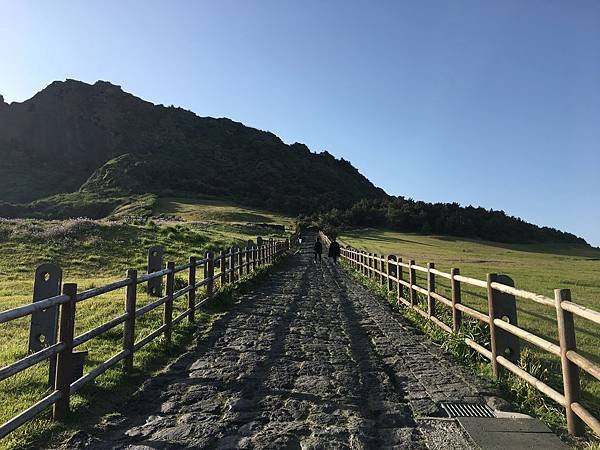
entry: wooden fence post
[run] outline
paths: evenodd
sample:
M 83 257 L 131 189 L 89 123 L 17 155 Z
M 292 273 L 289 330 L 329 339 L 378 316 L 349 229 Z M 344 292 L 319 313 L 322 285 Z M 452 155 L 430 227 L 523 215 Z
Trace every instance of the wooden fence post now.
M 134 348 L 135 334 L 136 312 L 137 290 L 137 269 L 128 269 L 126 277 L 131 280 L 131 284 L 128 285 L 126 289 L 125 310 L 127 317 L 126 321 L 124 322 L 123 337 L 123 349 L 129 351 L 129 353 L 124 360 L 124 370 L 129 373 L 133 370 L 134 360 Z
M 167 297 L 165 304 L 163 318 L 163 323 L 165 326 L 164 334 L 165 340 L 166 345 L 169 346 L 172 341 L 172 329 L 173 307 L 173 301 L 174 285 L 175 275 L 174 270 L 175 266 L 174 262 L 168 262 L 167 267 L 169 271 L 167 275 L 166 287 L 167 291 L 166 293 Z
M 380 279 L 380 275 L 377 273 L 378 269 L 378 265 L 377 254 L 375 253 L 372 254 L 373 260 L 373 265 L 372 263 L 373 269 L 373 276 L 376 280 L 377 278 L 377 284 L 379 284 Z
M 499 369 L 497 359 L 496 327 L 493 321 L 495 314 L 494 310 L 493 291 L 491 287 L 491 283 L 495 281 L 497 274 L 488 274 L 487 277 L 488 308 L 489 320 L 490 342 L 491 352 L 492 356 L 491 361 L 493 376 L 498 379 Z
M 264 265 L 268 265 L 269 263 L 269 249 L 270 245 L 269 241 L 266 241 L 265 245 L 264 243 L 263 256 L 263 263 Z
M 386 258 L 386 265 L 387 283 L 388 297 L 390 296 L 389 295 L 393 289 L 393 281 L 390 277 L 391 275 L 394 279 L 397 271 L 393 269 L 392 261 L 395 260 L 395 256 L 389 254 Z
M 428 316 L 432 317 L 436 317 L 436 305 L 435 300 L 432 295 L 432 292 L 435 292 L 435 274 L 430 271 L 435 268 L 435 264 L 431 261 L 427 266 L 428 269 L 427 274 L 428 288 L 427 286 L 428 292 Z
M 520 352 L 520 341 L 518 337 L 498 327 L 494 323 L 494 319 L 499 319 L 506 320 L 514 326 L 518 326 L 516 307 L 516 300 L 514 295 L 497 291 L 490 286 L 494 281 L 514 288 L 514 281 L 506 275 L 488 274 L 487 279 L 488 303 L 490 338 L 492 358 L 492 372 L 497 379 L 500 375 L 500 366 L 496 360 L 499 354 L 515 364 L 518 364 Z
M 214 256 L 212 252 L 206 252 L 207 266 L 207 272 L 206 276 L 207 280 L 206 289 L 207 297 L 212 300 L 214 293 Z
M 188 293 L 188 307 L 189 311 L 188 318 L 189 323 L 195 323 L 195 313 L 196 291 L 195 285 L 196 283 L 196 274 L 197 258 L 192 255 L 189 259 L 190 267 L 188 277 L 188 286 L 190 287 L 190 291 Z
M 243 251 L 241 247 L 238 247 L 237 250 L 237 263 L 239 271 L 239 273 L 238 275 L 240 280 L 243 276 Z
M 45 310 L 37 311 L 32 313 L 30 319 L 28 351 L 30 354 L 38 352 L 49 346 L 56 344 L 58 333 L 59 306 L 55 306 Z M 36 268 L 34 279 L 33 298 L 34 303 L 48 298 L 60 295 L 62 286 L 62 270 L 58 265 L 49 263 L 43 263 Z M 56 367 L 56 355 L 49 358 L 49 369 L 48 386 L 53 389 L 55 385 Z
M 57 359 L 55 383 L 55 389 L 61 392 L 61 397 L 53 406 L 53 418 L 56 420 L 64 420 L 69 413 L 70 405 L 70 386 L 72 379 L 72 358 L 75 318 L 75 314 L 77 293 L 77 284 L 69 283 L 63 284 L 63 294 L 69 296 L 69 301 L 61 305 L 59 323 L 59 341 L 65 344 L 65 349 L 59 353 Z
M 230 251 L 229 264 L 229 271 L 230 269 L 229 279 L 230 283 L 234 283 L 236 279 L 236 257 L 235 253 L 236 249 L 235 247 L 231 247 Z
M 251 251 L 252 249 L 251 242 L 248 242 L 248 244 L 246 247 L 246 274 L 250 274 L 251 268 Z
M 163 270 L 163 263 L 164 249 L 160 246 L 153 246 L 148 251 L 148 255 L 147 272 L 148 274 Z M 148 281 L 147 290 L 150 296 L 161 297 L 162 293 L 162 277 L 158 277 Z
M 565 409 L 567 422 L 568 432 L 573 435 L 578 436 L 583 436 L 584 432 L 583 421 L 572 411 L 572 403 L 580 403 L 581 395 L 580 376 L 578 366 L 569 360 L 567 356 L 567 352 L 572 351 L 576 351 L 576 342 L 574 322 L 572 313 L 563 309 L 562 304 L 563 301 L 571 301 L 571 293 L 569 289 L 557 289 L 554 291 L 557 316 L 558 333 L 560 345 L 561 363 L 565 403 Z
M 402 261 L 402 257 L 397 257 L 397 275 L 398 281 L 396 285 L 397 285 L 397 302 L 399 306 L 401 302 L 400 298 L 402 298 L 403 294 L 403 286 L 401 282 L 401 279 L 403 282 L 403 266 L 401 265 Z
M 460 270 L 457 268 L 451 268 L 451 278 L 452 300 L 452 326 L 455 333 L 459 331 L 462 323 L 462 312 L 457 309 L 456 306 L 457 304 L 461 304 L 461 286 L 459 281 L 455 279 L 455 276 L 460 275 Z
M 372 253 L 369 252 L 368 255 L 368 265 L 367 263 L 368 269 L 368 277 L 371 278 L 372 278 L 373 274 L 372 270 L 373 268 L 373 264 Z
M 257 268 L 257 247 L 254 245 L 253 244 L 252 251 L 252 271 L 255 272 L 256 272 Z
M 263 257 L 263 263 L 264 265 L 268 265 L 269 263 L 269 255 L 270 245 L 269 241 L 267 241 L 265 242 L 263 252 L 264 252 Z
M 378 265 L 379 263 L 378 256 L 375 252 L 373 255 L 373 275 L 376 280 L 377 280 L 377 284 L 380 284 L 380 278 Z
M 220 252 L 220 286 L 222 287 L 226 285 L 227 283 L 226 271 L 227 269 L 227 262 L 226 253 L 223 249 Z
M 416 265 L 415 264 L 415 260 L 410 260 L 409 263 L 410 267 L 409 269 L 410 299 L 410 303 L 412 306 L 416 306 L 417 294 L 413 287 L 416 283 L 416 270 L 412 266 Z

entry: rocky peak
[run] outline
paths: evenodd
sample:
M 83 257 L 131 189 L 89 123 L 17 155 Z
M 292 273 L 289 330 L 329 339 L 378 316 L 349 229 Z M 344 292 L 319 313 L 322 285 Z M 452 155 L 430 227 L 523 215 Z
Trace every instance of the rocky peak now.
M 109 82 L 107 81 L 99 80 L 95 82 L 93 86 L 104 91 L 107 91 L 122 92 L 122 88 L 120 85 L 116 85 Z
M 67 79 L 64 81 L 54 81 L 34 97 L 49 97 L 53 98 L 66 96 L 85 97 L 96 94 L 123 94 L 121 86 L 115 85 L 109 82 L 100 80 L 93 84 L 89 84 L 81 81 L 71 79 Z

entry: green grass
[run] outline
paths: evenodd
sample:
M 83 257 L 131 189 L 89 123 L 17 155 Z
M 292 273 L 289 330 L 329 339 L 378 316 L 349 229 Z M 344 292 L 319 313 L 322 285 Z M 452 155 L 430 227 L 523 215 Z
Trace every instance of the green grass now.
M 150 221 L 146 226 L 77 220 L 61 221 L 20 220 L 16 221 L 0 221 L 0 311 L 31 303 L 35 267 L 44 262 L 55 262 L 63 268 L 63 282 L 76 282 L 80 291 L 97 287 L 122 278 L 129 267 L 137 268 L 139 273 L 145 273 L 148 247 L 161 244 L 165 249 L 165 262 L 171 260 L 179 264 L 186 262 L 191 255 L 201 256 L 207 251 L 214 251 L 244 244 L 256 236 L 243 227 L 219 224 L 209 227 L 200 227 L 194 224 L 156 224 Z M 182 352 L 198 331 L 205 331 L 219 314 L 218 310 L 206 310 L 197 315 L 198 328 L 186 326 L 184 320 L 175 333 L 173 345 L 166 350 L 160 337 L 135 354 L 136 373 L 126 378 L 119 368 L 107 372 L 73 398 L 72 422 L 78 422 L 110 410 L 118 398 L 126 399 L 145 379 L 158 370 L 171 358 Z M 19 413 L 47 394 L 47 365 L 40 364 L 0 383 L 0 424 Z M 91 329 L 124 312 L 124 289 L 77 304 L 75 335 Z M 41 418 L 28 423 L 0 441 L 1 449 L 25 448 L 71 428 L 49 420 L 49 413 L 44 413 Z M 29 317 L 0 325 L 0 368 L 27 355 Z M 121 325 L 81 346 L 76 350 L 89 350 L 86 371 L 120 351 L 123 326 Z M 162 322 L 162 306 L 136 322 L 136 341 L 160 326 Z M 147 294 L 144 285 L 138 286 L 138 308 L 152 300 Z M 174 316 L 185 310 L 187 301 L 185 296 L 175 301 Z M 186 272 L 177 275 L 176 289 L 186 283 Z
M 385 255 L 394 254 L 402 257 L 405 262 L 413 258 L 417 264 L 425 266 L 429 262 L 434 262 L 437 269 L 448 272 L 453 267 L 460 268 L 462 275 L 485 280 L 487 273 L 502 273 L 513 277 L 516 287 L 552 297 L 554 288 L 570 288 L 574 302 L 599 311 L 600 304 L 600 250 L 584 246 L 564 245 L 513 245 L 440 236 L 426 236 L 370 229 L 343 233 L 340 237 L 341 242 L 359 249 Z M 517 299 L 518 325 L 557 344 L 556 310 L 522 299 Z M 600 327 L 582 319 L 576 319 L 576 330 L 578 350 L 591 360 L 600 363 Z M 542 378 L 561 393 L 562 389 L 560 361 L 552 355 L 522 343 L 530 357 L 541 365 Z M 600 383 L 582 371 L 582 385 L 584 392 L 584 403 L 596 416 L 600 417 Z M 487 297 L 484 289 L 462 284 L 463 303 L 487 314 Z M 437 276 L 435 290 L 447 296 L 451 295 L 448 281 Z M 425 274 L 417 272 L 418 284 L 426 288 Z M 440 305 L 437 310 L 444 310 L 444 306 Z
M 284 225 L 286 229 L 291 230 L 295 227 L 295 223 L 294 219 L 281 214 L 253 208 L 249 208 L 229 202 L 212 199 L 195 199 L 195 200 L 176 198 L 162 198 L 157 201 L 153 214 L 168 216 L 176 216 L 186 221 L 203 222 L 213 222 L 235 224 L 249 224 L 263 223 Z

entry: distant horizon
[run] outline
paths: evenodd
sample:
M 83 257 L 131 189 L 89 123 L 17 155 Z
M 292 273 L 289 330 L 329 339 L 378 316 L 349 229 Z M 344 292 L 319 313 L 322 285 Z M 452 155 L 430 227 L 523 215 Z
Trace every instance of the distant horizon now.
M 286 143 L 301 142 L 316 152 L 324 151 L 350 161 L 365 176 L 388 193 L 433 203 L 456 203 L 500 210 L 531 223 L 573 233 L 600 248 L 600 188 L 600 126 L 600 3 L 589 0 L 574 3 L 508 0 L 500 3 L 462 2 L 372 2 L 308 1 L 301 5 L 274 1 L 171 3 L 148 1 L 142 9 L 133 1 L 77 2 L 58 0 L 49 4 L 26 1 L 1 4 L 0 59 L 5 63 L 0 75 L 0 93 L 8 103 L 25 101 L 53 80 L 109 81 L 154 104 L 177 105 L 200 116 L 225 117 L 277 135 Z

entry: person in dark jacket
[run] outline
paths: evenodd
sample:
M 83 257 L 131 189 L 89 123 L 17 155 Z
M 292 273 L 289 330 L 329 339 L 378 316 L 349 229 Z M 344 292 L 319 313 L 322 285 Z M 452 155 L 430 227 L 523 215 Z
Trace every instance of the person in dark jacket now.
M 331 242 L 329 247 L 328 256 L 333 259 L 334 263 L 337 264 L 337 261 L 341 254 L 340 246 L 335 237 L 334 237 L 332 242 Z
M 318 236 L 314 245 L 314 258 L 316 263 L 318 259 L 319 262 L 321 262 L 322 254 L 322 244 L 320 241 Z

